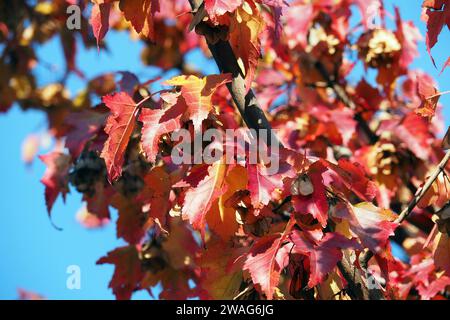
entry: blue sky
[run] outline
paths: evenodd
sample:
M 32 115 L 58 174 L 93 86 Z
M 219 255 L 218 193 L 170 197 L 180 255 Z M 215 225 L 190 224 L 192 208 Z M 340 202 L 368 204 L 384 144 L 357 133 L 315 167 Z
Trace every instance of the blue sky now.
M 109 265 L 95 266 L 96 260 L 107 252 L 122 244 L 115 236 L 115 224 L 112 223 L 100 230 L 86 230 L 75 221 L 75 214 L 81 206 L 81 197 L 74 189 L 68 197 L 65 205 L 59 198 L 53 209 L 53 222 L 64 230 L 59 232 L 50 225 L 47 215 L 43 195 L 44 189 L 39 181 L 45 169 L 40 161 L 35 161 L 31 167 L 26 167 L 21 160 L 21 144 L 28 133 L 45 131 L 46 125 L 45 115 L 37 111 L 22 112 L 15 106 L 6 114 L 0 115 L 0 165 L 3 177 L 0 181 L 0 193 L 2 197 L 0 204 L 0 299 L 13 299 L 17 297 L 17 288 L 22 288 L 40 293 L 51 299 L 112 299 L 113 295 L 107 286 L 113 271 L 113 266 Z M 140 64 L 141 43 L 130 40 L 126 34 L 110 32 L 106 40 L 110 47 L 109 53 L 102 50 L 99 54 L 95 48 L 86 52 L 80 45 L 77 63 L 89 79 L 104 72 L 128 70 L 138 75 L 142 81 L 154 77 L 155 70 Z M 37 67 L 36 74 L 41 85 L 59 80 L 64 72 L 64 61 L 58 41 L 52 41 L 38 52 L 39 57 L 56 68 L 51 72 L 43 67 Z M 421 56 L 413 63 L 413 67 L 425 70 L 437 79 L 441 90 L 449 90 L 450 68 L 437 78 L 439 71 L 434 68 L 426 51 L 425 42 L 419 44 Z M 420 5 L 422 1 L 399 0 L 394 2 L 400 7 L 403 20 L 413 20 L 425 36 L 425 26 L 420 20 Z M 448 46 L 449 34 L 448 30 L 444 30 L 437 45 L 433 50 L 433 54 L 439 66 L 443 64 L 449 53 Z M 66 289 L 67 269 L 69 265 L 78 265 L 81 269 L 81 290 Z M 209 73 L 216 72 L 214 64 L 205 62 L 197 52 L 189 56 L 190 62 L 199 65 Z M 68 85 L 74 95 L 84 84 L 74 76 L 70 76 Z M 442 96 L 446 124 L 450 125 L 450 96 Z M 134 298 L 148 298 L 148 294 L 144 292 L 135 294 Z M 391 13 L 393 1 L 386 1 L 386 6 Z

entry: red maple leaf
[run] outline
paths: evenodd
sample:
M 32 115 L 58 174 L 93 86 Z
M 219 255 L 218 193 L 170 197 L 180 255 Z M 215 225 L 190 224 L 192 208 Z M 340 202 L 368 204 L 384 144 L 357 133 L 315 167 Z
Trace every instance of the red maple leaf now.
M 105 256 L 99 259 L 96 263 L 99 264 L 114 264 L 115 267 L 113 275 L 109 285 L 117 299 L 122 300 L 126 300 L 130 299 L 132 294 L 136 288 L 138 288 L 140 283 L 144 276 L 141 267 L 141 261 L 139 258 L 136 246 L 124 246 L 111 251 Z
M 182 127 L 182 120 L 187 107 L 184 99 L 180 98 L 178 94 L 166 93 L 161 96 L 161 98 L 164 102 L 163 109 L 150 109 L 146 108 L 142 109 L 139 119 L 143 124 L 142 133 L 142 144 L 148 160 L 154 162 L 158 153 L 158 144 L 160 139 L 163 135 L 174 131 Z
M 275 288 L 279 283 L 281 271 L 286 267 L 286 258 L 289 254 L 289 250 L 280 250 L 284 247 L 289 247 L 289 244 L 285 243 L 294 224 L 295 220 L 291 218 L 284 231 L 282 234 L 273 234 L 260 238 L 252 247 L 246 257 L 246 260 L 244 264 L 244 269 L 249 271 L 254 284 L 258 285 L 260 290 L 266 295 L 267 299 L 271 300 L 273 296 Z
M 112 3 L 108 2 L 104 2 L 99 4 L 95 3 L 92 8 L 90 22 L 92 26 L 94 35 L 97 40 L 97 45 L 98 49 L 101 41 L 105 36 L 109 29 L 109 19 L 110 11 Z
M 47 168 L 41 181 L 45 186 L 45 197 L 48 214 L 50 215 L 53 206 L 59 194 L 61 193 L 64 201 L 67 193 L 69 192 L 68 183 L 69 180 L 68 175 L 71 162 L 71 158 L 69 155 L 59 152 L 55 151 L 48 154 L 39 156 L 39 157 L 45 164 Z
M 291 239 L 294 245 L 293 252 L 308 256 L 310 264 L 310 277 L 307 285 L 311 288 L 322 282 L 328 273 L 332 271 L 336 266 L 337 262 L 343 258 L 342 249 L 356 249 L 361 250 L 362 248 L 355 239 L 349 239 L 338 233 L 326 233 L 323 238 L 319 240 L 315 240 L 303 232 L 296 230 L 291 233 Z
M 426 42 L 427 46 L 427 50 L 434 64 L 435 64 L 433 57 L 431 55 L 431 50 L 438 41 L 438 37 L 442 30 L 445 25 L 450 28 L 450 0 L 424 0 L 422 6 L 424 9 L 424 13 L 421 18 L 426 22 L 427 28 Z
M 124 160 L 124 156 L 130 137 L 134 130 L 136 123 L 136 118 L 139 110 L 138 106 L 130 96 L 124 92 L 121 92 L 106 96 L 102 99 L 106 106 L 111 110 L 112 114 L 108 117 L 105 132 L 109 135 L 102 151 L 101 156 L 105 161 L 109 180 L 112 181 L 116 180 L 122 173 L 122 167 Z

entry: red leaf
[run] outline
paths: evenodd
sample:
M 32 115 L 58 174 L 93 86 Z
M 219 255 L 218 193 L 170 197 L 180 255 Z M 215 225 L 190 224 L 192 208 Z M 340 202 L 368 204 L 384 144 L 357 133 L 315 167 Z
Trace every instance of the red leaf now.
M 118 217 L 116 225 L 117 238 L 122 238 L 126 241 L 131 244 L 138 244 L 144 236 L 145 232 L 144 228 L 145 222 L 145 217 L 142 211 L 142 207 L 140 203 L 131 198 L 127 198 L 124 196 L 118 194 L 112 201 L 112 205 L 118 210 Z
M 425 0 L 422 5 L 424 9 L 424 13 L 422 19 L 426 22 L 427 28 L 426 42 L 427 46 L 427 50 L 434 63 L 434 60 L 431 55 L 431 50 L 438 41 L 438 37 L 440 33 L 445 25 L 450 28 L 450 0 Z
M 251 202 L 255 209 L 260 209 L 264 206 L 268 204 L 272 198 L 274 191 L 278 188 L 282 189 L 282 181 L 278 175 L 269 175 L 266 168 L 261 164 L 249 164 L 247 168 L 248 172 L 248 185 L 247 187 L 250 192 Z
M 355 3 L 359 10 L 360 10 L 362 18 L 361 20 L 365 28 L 370 28 L 370 24 L 373 23 L 374 18 L 380 13 L 381 5 L 380 0 L 354 0 Z
M 392 222 L 395 218 L 395 215 L 388 210 L 377 208 L 373 204 L 364 202 L 354 206 L 350 204 L 338 203 L 334 208 L 334 215 L 339 218 L 349 221 L 350 229 L 360 240 L 363 245 L 374 252 L 379 252 L 386 244 L 390 236 L 394 235 L 394 231 L 399 224 Z
M 357 243 L 355 239 L 348 239 L 340 234 L 336 233 L 326 233 L 324 237 L 319 241 L 315 241 L 311 239 L 303 232 L 296 230 L 291 233 L 291 238 L 294 245 L 293 251 L 308 256 L 310 260 L 310 276 L 308 286 L 311 288 L 322 282 L 325 279 L 326 275 L 334 269 L 338 261 L 342 260 L 342 249 L 355 249 L 362 250 L 361 246 Z
M 259 35 L 263 32 L 264 22 L 262 15 L 258 11 L 257 6 L 247 10 L 244 7 L 237 10 L 230 25 L 230 30 L 229 41 L 234 53 L 239 61 L 243 62 L 243 73 L 245 76 L 245 87 L 247 91 L 251 89 L 252 83 L 261 53 L 260 52 L 260 44 Z
M 429 81 L 428 77 L 418 76 L 417 79 L 417 94 L 421 100 L 421 105 L 414 111 L 419 115 L 426 118 L 430 119 L 434 116 L 440 96 L 438 90 L 434 86 L 433 82 Z
M 428 160 L 431 154 L 431 142 L 433 138 L 429 131 L 429 127 L 427 121 L 419 116 L 413 113 L 408 113 L 402 121 L 399 126 L 395 127 L 395 134 L 416 156 L 420 159 L 424 160 Z
M 223 15 L 227 12 L 233 12 L 242 4 L 242 0 L 205 0 L 205 8 L 209 16 L 213 21 L 216 16 L 220 16 Z
M 88 212 L 93 215 L 97 216 L 101 220 L 108 219 L 109 221 L 110 217 L 109 206 L 112 198 L 115 192 L 113 188 L 109 185 L 105 186 L 103 181 L 96 183 L 95 188 L 95 193 L 92 195 L 84 194 L 83 199 L 86 203 L 86 207 Z
M 295 220 L 291 219 L 288 223 L 283 234 L 275 234 L 266 236 L 259 239 L 252 247 L 246 258 L 244 265 L 244 269 L 249 271 L 254 284 L 259 285 L 260 289 L 266 296 L 268 300 L 272 299 L 275 288 L 278 285 L 281 271 L 285 268 L 286 259 L 289 254 L 289 250 L 280 250 L 284 245 L 288 246 L 289 245 L 284 243 L 287 238 Z
M 154 31 L 154 16 L 160 8 L 159 4 L 159 0 L 120 0 L 119 5 L 120 10 L 124 13 L 126 20 L 130 22 L 137 33 L 149 38 L 150 40 L 154 40 L 155 36 Z
M 292 201 L 296 213 L 301 214 L 311 214 L 314 218 L 318 220 L 322 227 L 326 227 L 328 218 L 328 205 L 325 188 L 323 183 L 322 174 L 326 169 L 319 161 L 311 165 L 306 175 L 310 181 L 311 187 L 310 185 L 311 191 L 306 193 L 301 191 L 297 194 L 293 194 Z
M 124 160 L 124 155 L 130 138 L 136 124 L 136 118 L 138 109 L 136 104 L 130 96 L 126 92 L 122 92 L 102 97 L 103 101 L 112 113 L 107 120 L 105 131 L 108 135 L 108 138 L 102 151 L 101 156 L 105 161 L 109 180 L 113 181 L 121 175 L 122 171 L 122 167 Z
M 182 213 L 184 219 L 189 219 L 189 221 L 195 229 L 200 230 L 200 231 L 204 240 L 204 235 L 206 220 L 206 214 L 210 209 L 213 202 L 225 193 L 226 189 L 224 183 L 225 175 L 227 167 L 222 161 L 218 161 L 209 167 L 207 176 L 194 188 L 188 190 L 185 195 Z
M 162 95 L 161 99 L 167 100 L 168 107 L 164 109 L 150 109 L 146 108 L 142 109 L 139 119 L 143 124 L 142 133 L 142 144 L 148 160 L 154 162 L 158 153 L 158 146 L 160 138 L 163 135 L 174 131 L 181 128 L 182 124 L 181 120 L 186 109 L 186 105 L 183 99 L 178 99 L 178 95 L 169 93 L 169 94 Z
M 48 154 L 39 156 L 39 158 L 43 161 L 47 168 L 41 181 L 45 186 L 45 197 L 48 214 L 50 215 L 53 206 L 59 194 L 61 193 L 64 201 L 66 195 L 69 191 L 68 184 L 68 176 L 71 160 L 71 156 L 55 151 Z
M 144 206 L 149 206 L 149 216 L 159 220 L 161 224 L 166 225 L 166 215 L 169 210 L 170 202 L 169 195 L 170 197 L 171 186 L 170 175 L 166 172 L 164 167 L 155 167 L 144 177 L 145 187 L 144 189 L 138 197 L 138 200 L 144 204 Z
M 377 190 L 375 183 L 369 180 L 366 176 L 364 168 L 357 162 L 353 163 L 346 159 L 343 158 L 339 160 L 337 165 L 325 160 L 320 160 L 322 164 L 335 172 L 337 176 L 347 188 L 355 193 L 359 197 L 364 200 L 368 201 L 372 201 L 375 196 L 376 196 Z
M 78 158 L 85 146 L 86 142 L 90 140 L 94 135 L 98 133 L 105 122 L 107 118 L 107 114 L 93 111 L 91 110 L 84 110 L 80 112 L 74 112 L 69 115 L 64 123 L 71 128 L 68 130 L 67 137 L 64 145 L 68 148 L 71 155 L 74 159 Z
M 97 40 L 97 47 L 99 48 L 100 41 L 104 38 L 109 29 L 109 16 L 112 3 L 101 3 L 99 4 L 94 4 L 92 8 L 91 17 L 90 22 L 92 26 L 94 35 Z
M 99 259 L 96 263 L 99 264 L 115 264 L 115 269 L 109 285 L 117 299 L 122 300 L 130 299 L 133 292 L 139 285 L 144 275 L 141 269 L 141 261 L 138 255 L 138 249 L 134 246 L 124 246 L 126 247 L 121 247 L 109 252 L 107 255 Z
M 446 287 L 450 286 L 450 277 L 446 276 L 441 276 L 441 277 L 435 280 L 426 286 L 422 283 L 418 285 L 418 291 L 420 295 L 423 300 L 429 300 L 441 292 L 445 290 Z

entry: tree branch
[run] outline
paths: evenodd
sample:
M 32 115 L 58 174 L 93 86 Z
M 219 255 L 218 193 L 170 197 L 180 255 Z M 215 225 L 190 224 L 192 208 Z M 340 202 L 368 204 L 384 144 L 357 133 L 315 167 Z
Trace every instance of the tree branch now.
M 342 260 L 338 262 L 337 266 L 342 275 L 348 284 L 348 290 L 350 295 L 359 300 L 385 300 L 383 292 L 380 285 L 373 278 L 374 286 L 369 288 L 367 281 L 361 274 L 358 269 L 356 269 L 350 261 L 349 253 L 344 251 L 344 255 Z
M 269 147 L 273 142 L 281 146 L 281 143 L 272 128 L 263 111 L 260 107 L 252 88 L 246 91 L 245 84 L 245 79 L 242 74 L 241 69 L 238 63 L 231 46 L 228 41 L 220 40 L 214 43 L 207 40 L 208 46 L 216 62 L 219 69 L 222 73 L 232 73 L 232 82 L 227 84 L 227 86 L 234 101 L 244 121 L 250 129 L 255 129 L 258 134 L 259 129 L 265 129 L 271 134 L 267 136 L 266 143 Z M 193 11 L 198 11 L 203 2 L 202 0 L 189 0 Z M 200 24 L 205 22 L 199 22 Z
M 414 209 L 417 204 L 423 197 L 430 188 L 439 175 L 440 173 L 444 171 L 446 166 L 450 159 L 450 150 L 448 150 L 445 155 L 440 162 L 431 175 L 426 181 L 424 185 L 414 197 L 410 202 L 406 208 L 402 211 L 394 221 L 400 225 L 411 213 Z M 360 258 L 360 263 L 363 268 L 367 269 L 368 264 L 369 260 L 373 257 L 373 251 L 366 251 Z

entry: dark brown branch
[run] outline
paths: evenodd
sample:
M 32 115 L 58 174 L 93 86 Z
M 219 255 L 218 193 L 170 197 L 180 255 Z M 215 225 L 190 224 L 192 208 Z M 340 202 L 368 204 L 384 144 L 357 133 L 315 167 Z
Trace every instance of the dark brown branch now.
M 446 166 L 450 159 L 450 150 L 448 150 L 445 155 L 440 162 L 431 175 L 426 181 L 424 185 L 414 197 L 410 202 L 406 208 L 401 212 L 395 220 L 396 223 L 401 224 L 412 212 L 416 206 L 430 188 L 441 172 L 444 172 Z M 367 269 L 368 264 L 369 260 L 373 257 L 373 252 L 368 251 L 360 257 L 360 263 L 363 268 Z
M 370 288 L 367 282 L 368 281 L 367 277 L 363 277 L 360 271 L 354 267 L 350 261 L 349 253 L 345 251 L 343 259 L 337 264 L 338 268 L 348 285 L 348 289 L 349 293 L 353 298 L 361 300 L 384 300 L 385 298 L 382 290 L 380 285 L 373 278 L 373 282 L 374 287 Z
M 227 86 L 234 101 L 244 121 L 250 129 L 254 129 L 258 132 L 259 129 L 266 129 L 270 135 L 267 135 L 266 144 L 270 146 L 273 143 L 281 144 L 278 138 L 272 128 L 263 111 L 259 105 L 253 90 L 249 89 L 247 93 L 245 86 L 245 79 L 229 42 L 223 40 L 219 40 L 214 43 L 208 41 L 208 46 L 216 62 L 219 69 L 222 73 L 232 73 L 232 82 L 227 84 Z M 193 11 L 197 11 L 200 7 L 203 1 L 201 0 L 189 0 Z M 199 22 L 200 24 L 205 22 Z

